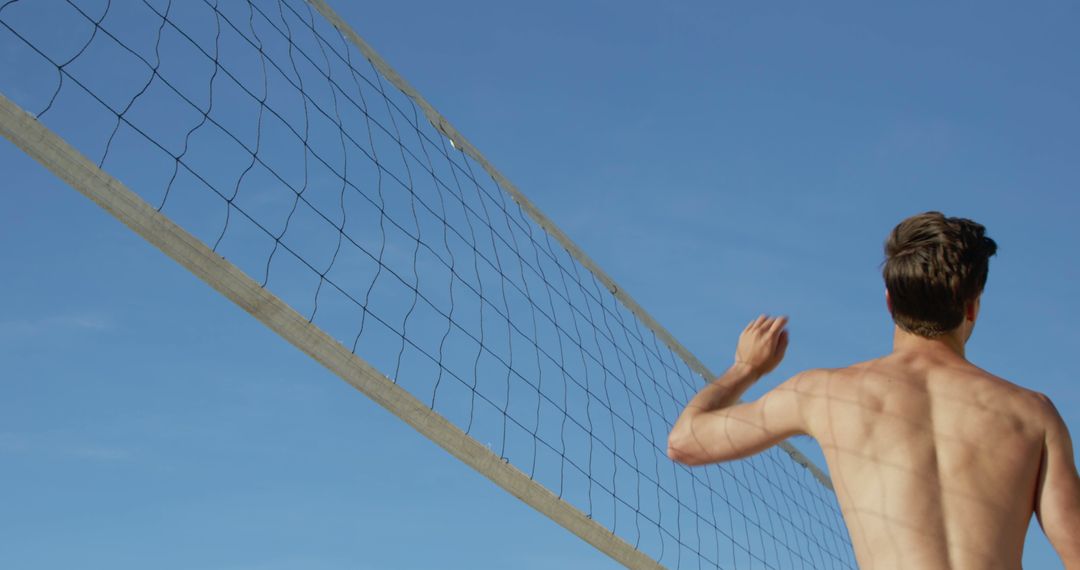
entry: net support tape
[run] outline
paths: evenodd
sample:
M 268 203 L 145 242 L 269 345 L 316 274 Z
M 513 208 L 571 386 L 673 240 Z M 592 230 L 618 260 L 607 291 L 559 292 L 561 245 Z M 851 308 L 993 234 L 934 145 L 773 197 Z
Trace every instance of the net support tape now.
M 446 136 L 453 144 L 482 166 L 498 185 L 505 192 L 540 226 L 566 249 L 568 253 L 587 269 L 622 303 L 698 374 L 709 380 L 716 378 L 715 374 L 711 371 L 648 313 L 518 189 L 490 163 L 487 159 L 411 86 L 323 0 L 307 0 L 324 18 L 356 46 L 381 74 L 421 108 L 432 125 Z M 779 446 L 797 463 L 807 469 L 827 489 L 834 490 L 831 480 L 825 472 L 811 460 L 789 443 L 783 441 Z
M 55 133 L 0 93 L 0 133 L 58 177 L 90 199 L 156 247 L 295 346 L 456 457 L 501 487 L 627 567 L 635 569 L 661 569 L 661 565 L 514 467 L 400 387 L 249 277 L 241 270 L 166 217 L 112 176 L 98 167 Z

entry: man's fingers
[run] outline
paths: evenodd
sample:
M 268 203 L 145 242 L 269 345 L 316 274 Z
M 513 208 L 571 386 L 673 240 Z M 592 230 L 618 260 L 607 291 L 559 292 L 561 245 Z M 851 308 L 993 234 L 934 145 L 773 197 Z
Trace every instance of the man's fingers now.
M 763 314 L 750 322 L 744 330 L 744 332 L 748 332 L 756 329 L 766 320 L 767 316 Z
M 782 331 L 788 322 L 787 316 L 771 317 L 763 313 L 750 322 L 745 328 L 743 332 L 756 332 L 775 336 Z
M 768 332 L 771 334 L 775 334 L 781 331 L 786 325 L 789 319 L 785 316 L 782 316 L 772 320 L 769 327 Z
M 766 314 L 761 314 L 747 325 L 743 332 L 750 332 L 754 331 L 769 334 L 776 334 L 786 326 L 788 319 L 786 316 L 772 317 Z

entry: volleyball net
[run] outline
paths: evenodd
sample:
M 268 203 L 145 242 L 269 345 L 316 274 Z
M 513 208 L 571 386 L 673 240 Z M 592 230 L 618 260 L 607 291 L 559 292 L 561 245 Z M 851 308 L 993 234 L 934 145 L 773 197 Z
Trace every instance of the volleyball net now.
M 479 472 L 624 564 L 634 568 L 855 568 L 850 543 L 826 477 L 810 462 L 788 445 L 736 462 L 691 469 L 666 457 L 667 433 L 682 408 L 712 374 L 608 277 L 322 1 L 12 1 L 0 3 L 0 129 L 9 140 L 267 325 Z

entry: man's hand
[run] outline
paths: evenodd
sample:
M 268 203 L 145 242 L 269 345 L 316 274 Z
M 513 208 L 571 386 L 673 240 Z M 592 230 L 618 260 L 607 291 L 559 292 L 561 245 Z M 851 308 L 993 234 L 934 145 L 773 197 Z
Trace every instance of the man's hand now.
M 735 364 L 748 366 L 752 374 L 759 378 L 773 370 L 783 359 L 788 343 L 788 334 L 785 328 L 788 320 L 786 316 L 776 317 L 770 317 L 766 315 L 761 315 L 747 326 L 741 334 L 737 347 L 735 357 Z

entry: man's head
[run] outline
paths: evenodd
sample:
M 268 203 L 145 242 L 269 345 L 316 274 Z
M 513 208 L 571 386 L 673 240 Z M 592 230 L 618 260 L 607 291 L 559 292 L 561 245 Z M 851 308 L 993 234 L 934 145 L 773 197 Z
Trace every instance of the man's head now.
M 934 338 L 955 330 L 967 321 L 973 325 L 978 306 L 978 300 L 987 280 L 989 258 L 996 253 L 996 243 L 985 235 L 985 227 L 968 219 L 946 217 L 938 212 L 927 212 L 907 218 L 894 228 L 885 243 L 886 260 L 882 269 L 893 320 L 903 330 L 923 337 Z

